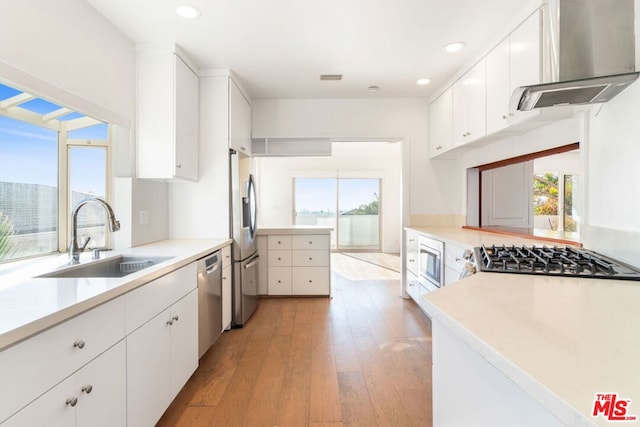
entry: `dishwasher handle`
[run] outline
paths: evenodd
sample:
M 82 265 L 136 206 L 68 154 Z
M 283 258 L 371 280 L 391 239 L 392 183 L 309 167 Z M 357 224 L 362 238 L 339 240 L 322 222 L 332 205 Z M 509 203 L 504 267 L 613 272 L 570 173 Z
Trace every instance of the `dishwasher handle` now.
M 220 265 L 219 263 L 216 263 L 206 268 L 206 274 L 208 275 L 213 273 L 218 269 Z

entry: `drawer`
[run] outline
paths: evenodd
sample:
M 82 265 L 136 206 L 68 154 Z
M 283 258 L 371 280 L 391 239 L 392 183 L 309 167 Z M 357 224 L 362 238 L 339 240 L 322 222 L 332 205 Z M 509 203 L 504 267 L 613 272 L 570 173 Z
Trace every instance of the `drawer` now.
M 268 238 L 268 250 L 277 249 L 291 249 L 292 239 L 291 241 L 291 236 L 287 235 L 269 235 Z
M 292 267 L 292 295 L 330 295 L 330 271 L 328 267 Z
M 197 287 L 197 268 L 196 261 L 192 263 L 166 275 L 152 281 L 130 292 L 125 295 L 125 322 L 127 335 L 151 319 L 181 298 Z
M 329 266 L 329 256 L 330 254 L 328 250 L 292 250 L 292 265 L 295 266 L 311 267 L 320 266 Z
M 289 250 L 268 250 L 268 266 L 283 267 L 287 266 L 287 267 L 292 265 L 292 252 Z
M 125 337 L 124 313 L 124 297 L 119 297 L 64 322 L 11 347 L 0 352 L 0 376 L 2 383 L 0 390 L 0 421 L 5 419 L 83 366 L 113 345 Z
M 407 285 L 407 289 L 406 287 L 407 292 L 414 301 L 419 304 L 420 292 L 420 284 L 417 276 L 410 272 L 406 272 Z
M 301 249 L 307 250 L 308 249 L 321 249 L 330 250 L 330 235 L 293 235 L 292 238 L 292 249 L 296 250 Z
M 231 247 L 230 245 L 225 247 L 221 249 L 222 259 L 222 266 L 223 268 L 228 266 L 231 265 Z
M 268 295 L 291 295 L 292 291 L 292 273 L 290 267 L 270 267 L 268 271 Z

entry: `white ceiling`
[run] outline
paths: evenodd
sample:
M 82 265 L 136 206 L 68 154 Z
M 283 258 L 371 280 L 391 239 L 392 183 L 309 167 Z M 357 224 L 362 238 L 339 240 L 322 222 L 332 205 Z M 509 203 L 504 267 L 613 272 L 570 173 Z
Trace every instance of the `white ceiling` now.
M 508 24 L 530 4 L 530 0 L 185 0 L 86 0 L 135 43 L 176 42 L 201 69 L 229 68 L 238 76 L 251 98 L 319 98 L 428 97 L 464 64 L 484 50 Z M 180 18 L 174 12 L 178 4 L 196 5 L 203 14 L 193 21 Z M 462 40 L 468 44 L 465 50 L 456 54 L 447 54 L 441 49 L 446 43 Z M 343 81 L 319 81 L 319 74 L 344 74 Z M 416 80 L 423 77 L 432 78 L 432 84 L 423 87 L 416 85 Z M 370 93 L 366 88 L 372 85 L 380 86 L 380 92 Z

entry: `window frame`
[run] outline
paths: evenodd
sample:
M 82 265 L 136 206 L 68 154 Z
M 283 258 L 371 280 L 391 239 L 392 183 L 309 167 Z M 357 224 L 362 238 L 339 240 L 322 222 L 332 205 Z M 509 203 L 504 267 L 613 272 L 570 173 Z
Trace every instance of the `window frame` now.
M 16 97 L 23 97 L 23 101 L 13 101 L 11 97 L 0 101 L 0 115 L 10 119 L 27 123 L 58 132 L 58 156 L 57 160 L 58 190 L 58 227 L 57 231 L 58 253 L 66 253 L 69 248 L 71 224 L 71 210 L 69 206 L 70 188 L 70 169 L 69 152 L 71 147 L 98 147 L 106 149 L 105 180 L 105 199 L 108 203 L 112 198 L 112 154 L 111 145 L 113 126 L 109 123 L 87 116 L 82 113 L 84 117 L 67 120 L 57 120 L 61 117 L 77 110 L 64 106 L 59 103 L 40 96 L 30 94 L 27 90 L 23 92 Z M 68 138 L 68 132 L 100 124 L 105 124 L 107 128 L 107 136 L 106 140 L 96 139 L 88 139 Z M 21 104 L 38 98 L 61 106 L 59 110 L 44 114 L 40 114 L 23 108 L 19 108 Z M 28 258 L 34 258 L 53 255 L 57 252 L 48 252 L 25 257 L 0 260 L 0 264 L 4 264 L 21 261 Z M 111 233 L 106 233 L 105 243 L 109 248 L 112 244 Z M 11 83 L 0 80 L 1 83 L 9 87 L 14 88 Z

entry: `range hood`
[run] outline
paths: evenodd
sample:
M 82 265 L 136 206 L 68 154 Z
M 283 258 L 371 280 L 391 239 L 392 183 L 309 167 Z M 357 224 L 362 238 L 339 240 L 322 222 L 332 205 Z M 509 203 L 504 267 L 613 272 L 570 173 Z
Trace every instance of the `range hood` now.
M 519 110 L 523 111 L 542 108 L 607 102 L 636 80 L 639 74 L 635 69 L 634 0 L 548 0 L 548 13 L 544 19 L 549 23 L 546 31 L 548 38 L 544 51 L 549 63 L 548 83 L 520 87 L 515 89 L 511 97 L 511 111 Z

